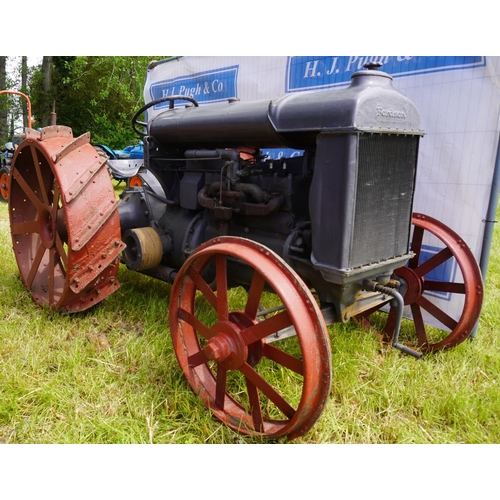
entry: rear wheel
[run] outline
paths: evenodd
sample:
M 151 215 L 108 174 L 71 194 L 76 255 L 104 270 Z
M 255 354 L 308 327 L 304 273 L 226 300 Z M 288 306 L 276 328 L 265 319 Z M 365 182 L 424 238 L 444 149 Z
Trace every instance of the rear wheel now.
M 11 174 L 9 210 L 13 247 L 22 281 L 36 304 L 70 313 L 84 310 L 96 304 L 118 288 L 117 274 L 120 254 L 124 246 L 122 242 L 117 208 L 118 204 L 105 164 L 90 143 L 88 134 L 75 139 L 68 127 L 52 126 L 38 131 L 28 130 L 27 137 L 19 146 L 14 157 Z

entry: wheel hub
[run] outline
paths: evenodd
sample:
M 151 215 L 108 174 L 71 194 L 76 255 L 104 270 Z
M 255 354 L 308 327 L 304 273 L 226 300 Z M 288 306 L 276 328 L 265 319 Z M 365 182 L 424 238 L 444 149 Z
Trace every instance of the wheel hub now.
M 48 205 L 42 205 L 38 212 L 39 236 L 40 234 L 41 241 L 45 248 L 49 249 L 53 247 L 55 243 L 56 228 L 55 221 L 53 215 L 52 207 Z
M 416 302 L 416 301 L 422 294 L 424 289 L 423 284 L 423 278 L 417 275 L 415 271 L 408 267 L 401 267 L 394 272 L 399 277 L 405 280 L 407 284 L 407 291 L 404 296 L 404 305 L 409 305 Z
M 214 336 L 210 338 L 204 350 L 207 359 L 217 362 L 227 369 L 230 370 L 236 369 L 242 365 L 246 360 L 248 355 L 248 350 L 240 335 L 240 327 L 229 321 L 219 321 L 212 327 L 212 331 L 216 332 Z

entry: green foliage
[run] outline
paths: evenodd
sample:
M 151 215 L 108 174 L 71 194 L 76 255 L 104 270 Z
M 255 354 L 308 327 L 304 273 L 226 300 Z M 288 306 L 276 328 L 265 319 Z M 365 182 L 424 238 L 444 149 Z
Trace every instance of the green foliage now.
M 90 132 L 92 143 L 103 143 L 112 148 L 118 149 L 138 140 L 131 127 L 131 117 L 144 104 L 143 91 L 147 67 L 151 60 L 161 58 L 165 56 L 53 56 L 52 83 L 50 94 L 43 91 L 43 75 L 40 68 L 34 75 L 31 81 L 31 97 L 38 126 L 48 119 L 54 102 L 58 124 L 71 127 L 75 136 Z

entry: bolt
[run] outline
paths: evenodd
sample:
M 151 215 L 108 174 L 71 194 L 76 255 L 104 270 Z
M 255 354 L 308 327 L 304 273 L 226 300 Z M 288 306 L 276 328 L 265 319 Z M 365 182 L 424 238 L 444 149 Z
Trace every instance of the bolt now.
M 227 358 L 229 354 L 229 350 L 227 344 L 221 339 L 217 337 L 213 337 L 208 343 L 204 350 L 207 359 L 212 360 L 217 362 L 221 362 Z
M 221 350 L 218 345 L 212 344 L 208 344 L 205 349 L 205 353 L 206 357 L 210 360 L 219 361 L 221 357 Z

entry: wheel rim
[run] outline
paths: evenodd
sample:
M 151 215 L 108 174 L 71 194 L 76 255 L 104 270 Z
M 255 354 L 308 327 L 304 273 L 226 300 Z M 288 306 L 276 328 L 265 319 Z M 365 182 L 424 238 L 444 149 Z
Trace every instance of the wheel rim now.
M 71 313 L 84 310 L 96 304 L 118 288 L 117 274 L 120 253 L 125 245 L 121 242 L 119 220 L 116 208 L 118 203 L 104 165 L 89 141 L 88 134 L 74 139 L 70 128 L 53 126 L 45 128 L 40 132 L 29 130 L 26 140 L 21 143 L 14 157 L 11 173 L 9 212 L 13 246 L 22 281 L 36 303 L 42 306 Z
M 308 431 L 322 412 L 330 390 L 331 360 L 329 341 L 324 321 L 313 297 L 300 278 L 275 254 L 265 247 L 249 240 L 233 237 L 221 237 L 202 245 L 186 262 L 180 270 L 172 288 L 170 304 L 170 326 L 174 348 L 181 367 L 191 387 L 218 419 L 240 433 L 273 437 L 286 435 L 292 440 Z M 239 299 L 240 309 L 230 310 L 228 290 L 228 267 L 243 263 L 254 271 L 247 291 Z M 260 321 L 257 318 L 259 304 L 269 297 L 281 301 L 285 309 Z M 266 341 L 266 337 L 290 326 L 295 327 L 296 337 L 272 344 Z M 216 293 L 202 276 L 211 266 L 214 271 Z M 281 375 L 293 389 L 284 394 Z M 214 317 L 209 321 L 202 311 L 208 309 Z M 264 292 L 268 286 L 275 294 Z
M 3 168 L 0 172 L 0 194 L 3 201 L 8 201 L 9 197 L 9 173 L 4 169 Z
M 478 320 L 483 300 L 483 286 L 481 274 L 474 256 L 464 241 L 453 231 L 442 223 L 428 216 L 414 213 L 412 221 L 414 228 L 411 249 L 416 254 L 405 267 L 396 270 L 394 274 L 403 279 L 407 287 L 404 299 L 405 306 L 409 306 L 412 323 L 409 335 L 413 335 L 414 342 L 425 352 L 454 347 L 464 341 L 471 333 Z M 457 319 L 453 318 L 431 300 L 429 294 L 445 294 L 449 297 L 462 296 L 462 303 Z M 447 264 L 459 268 L 464 282 L 455 283 L 452 279 L 442 280 L 433 279 L 433 275 L 438 267 Z M 423 243 L 426 231 L 439 240 L 445 247 L 429 258 L 425 260 Z M 392 340 L 395 329 L 396 310 L 391 307 L 383 332 L 386 340 Z M 424 323 L 424 311 L 444 328 L 440 332 Z M 366 326 L 373 324 L 366 320 L 375 310 L 371 310 L 359 317 Z

